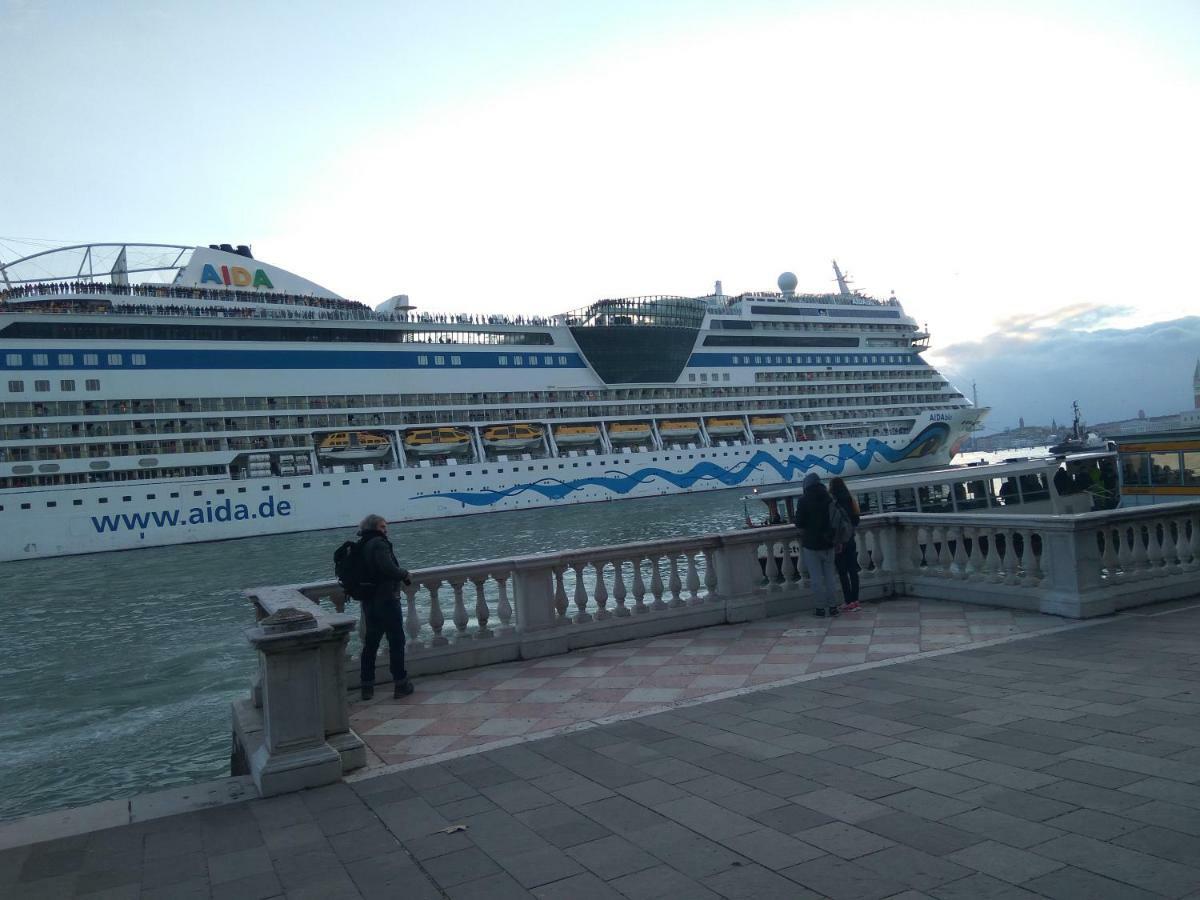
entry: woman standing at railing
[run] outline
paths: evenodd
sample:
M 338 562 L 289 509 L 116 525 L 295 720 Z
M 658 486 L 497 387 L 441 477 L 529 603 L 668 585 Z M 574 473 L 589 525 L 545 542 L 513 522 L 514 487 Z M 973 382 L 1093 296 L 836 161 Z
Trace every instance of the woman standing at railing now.
M 856 536 L 852 536 L 835 555 L 834 561 L 840 582 L 847 612 L 861 609 L 859 599 L 859 567 L 856 540 Z M 846 513 L 856 533 L 861 518 L 861 514 L 857 502 L 841 477 L 834 477 L 830 482 L 830 494 Z

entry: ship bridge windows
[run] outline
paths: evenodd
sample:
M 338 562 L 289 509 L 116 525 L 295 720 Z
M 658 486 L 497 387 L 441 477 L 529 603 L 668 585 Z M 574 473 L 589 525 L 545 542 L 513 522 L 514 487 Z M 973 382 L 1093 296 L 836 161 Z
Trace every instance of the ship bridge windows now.
M 34 353 L 32 356 L 32 364 L 35 366 L 47 366 L 49 363 L 49 358 L 47 353 Z

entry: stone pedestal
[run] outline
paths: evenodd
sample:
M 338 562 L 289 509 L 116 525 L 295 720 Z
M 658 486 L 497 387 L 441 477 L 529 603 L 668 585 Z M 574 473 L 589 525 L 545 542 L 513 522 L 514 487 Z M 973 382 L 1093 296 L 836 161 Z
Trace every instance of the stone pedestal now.
M 250 772 L 263 797 L 337 782 L 342 775 L 342 758 L 327 742 L 323 712 L 321 659 L 323 645 L 333 644 L 333 627 L 319 623 L 311 613 L 288 608 L 262 619 L 257 626 L 246 631 L 247 638 L 260 653 L 261 698 L 261 731 L 255 731 L 250 722 L 245 722 L 242 731 Z

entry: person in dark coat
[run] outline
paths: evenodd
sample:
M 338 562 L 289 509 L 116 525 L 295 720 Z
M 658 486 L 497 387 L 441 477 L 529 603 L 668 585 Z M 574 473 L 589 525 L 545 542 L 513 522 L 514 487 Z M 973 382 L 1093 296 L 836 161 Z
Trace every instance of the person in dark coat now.
M 846 611 L 854 611 L 860 609 L 859 594 L 859 567 L 856 538 L 852 536 L 849 542 L 842 545 L 841 549 L 835 553 L 835 566 L 841 585 Z M 843 508 L 856 532 L 861 518 L 861 514 L 857 502 L 840 476 L 830 480 L 829 494 Z
M 800 535 L 802 554 L 816 601 L 814 614 L 819 617 L 838 615 L 838 606 L 835 600 L 834 561 L 835 547 L 831 537 L 832 530 L 829 518 L 830 495 L 816 473 L 809 473 L 803 480 L 803 494 L 796 508 L 795 523 Z
M 410 573 L 399 565 L 387 535 L 388 523 L 384 517 L 372 514 L 362 520 L 359 533 L 363 546 L 364 567 L 370 585 L 361 601 L 366 629 L 360 664 L 361 698 L 370 700 L 374 694 L 376 654 L 383 637 L 387 636 L 395 699 L 412 694 L 414 689 L 405 668 L 405 639 L 402 613 L 398 596 L 399 587 L 410 583 Z

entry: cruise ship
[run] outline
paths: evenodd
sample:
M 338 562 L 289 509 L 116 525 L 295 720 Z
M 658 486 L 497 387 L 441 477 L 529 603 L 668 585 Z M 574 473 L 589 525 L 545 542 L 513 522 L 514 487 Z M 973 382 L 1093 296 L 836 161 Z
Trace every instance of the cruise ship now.
M 109 243 L 59 247 L 0 265 L 0 560 L 38 558 L 350 526 L 368 512 L 409 520 L 792 482 L 811 472 L 851 475 L 946 465 L 983 416 L 921 356 L 930 338 L 893 298 L 875 299 L 852 289 L 835 264 L 837 291 L 798 294 L 795 275 L 780 275 L 777 291 L 700 296 L 651 296 L 604 300 L 554 317 L 432 314 L 415 309 L 400 295 L 373 309 L 253 256 L 248 246 Z

